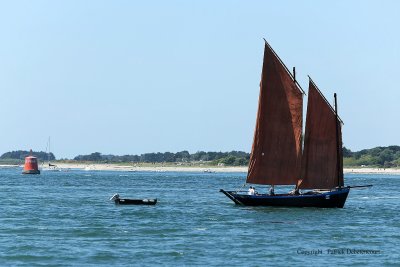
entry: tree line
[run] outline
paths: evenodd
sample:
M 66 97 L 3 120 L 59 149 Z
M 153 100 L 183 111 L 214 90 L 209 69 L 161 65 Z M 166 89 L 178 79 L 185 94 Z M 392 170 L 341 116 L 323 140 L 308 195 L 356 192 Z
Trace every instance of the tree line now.
M 250 156 L 250 154 L 242 151 L 220 152 L 209 152 L 199 151 L 191 155 L 187 150 L 174 153 L 170 152 L 146 153 L 139 155 L 125 155 L 121 156 L 113 155 L 103 155 L 98 152 L 92 153 L 88 155 L 78 155 L 72 160 L 81 161 L 92 161 L 96 162 L 119 163 L 123 162 L 146 163 L 167 163 L 202 162 L 209 162 L 216 165 L 220 163 L 231 166 L 243 166 L 248 164 Z
M 213 165 L 222 164 L 229 166 L 246 166 L 249 162 L 250 154 L 242 151 L 220 152 L 209 152 L 199 151 L 192 154 L 185 150 L 175 153 L 169 152 L 159 153 L 146 153 L 139 155 L 104 155 L 99 152 L 92 153 L 87 155 L 79 155 L 73 158 L 74 161 L 84 161 L 104 163 L 177 163 L 202 162 L 206 162 Z M 349 167 L 360 167 L 365 166 L 390 168 L 391 167 L 400 167 L 400 146 L 388 146 L 386 147 L 378 147 L 352 152 L 349 148 L 343 147 L 344 166 Z M 3 162 L 9 160 L 16 160 L 23 161 L 26 156 L 30 155 L 30 151 L 19 150 L 3 153 L 0 158 Z M 41 151 L 31 153 L 41 161 L 54 160 L 56 159 L 53 153 L 48 153 Z
M 374 148 L 361 150 L 357 152 L 353 152 L 345 147 L 343 147 L 344 166 L 373 166 L 386 168 L 393 167 L 400 167 L 400 146 L 389 146 L 385 147 L 376 147 Z
M 11 159 L 16 160 L 24 160 L 25 158 L 26 157 L 30 155 L 31 153 L 30 151 L 22 150 L 18 150 L 16 151 L 6 152 L 0 156 L 0 159 L 5 160 Z M 41 151 L 32 151 L 32 155 L 36 157 L 40 160 L 42 161 L 53 160 L 51 161 L 55 160 L 55 157 L 53 153 L 49 153 Z

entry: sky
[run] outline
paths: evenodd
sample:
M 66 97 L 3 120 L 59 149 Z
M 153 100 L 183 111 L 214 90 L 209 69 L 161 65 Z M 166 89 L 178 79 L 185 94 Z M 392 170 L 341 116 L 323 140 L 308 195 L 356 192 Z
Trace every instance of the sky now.
M 231 0 L 211 1 L 127 1 L 76 0 L 44 1 L 10 1 L 0 1 L 0 154 L 14 150 L 45 150 L 50 135 L 52 151 L 57 158 L 72 158 L 80 154 L 98 153 L 118 155 L 187 150 L 192 153 L 199 151 L 225 151 L 238 150 L 250 152 L 256 116 L 264 43 L 265 38 L 289 68 L 296 67 L 296 78 L 307 92 L 309 74 L 330 102 L 337 92 L 339 113 L 344 122 L 343 133 L 344 145 L 354 151 L 377 146 L 400 145 L 400 90 L 399 86 L 400 40 L 400 1 L 244 1 Z

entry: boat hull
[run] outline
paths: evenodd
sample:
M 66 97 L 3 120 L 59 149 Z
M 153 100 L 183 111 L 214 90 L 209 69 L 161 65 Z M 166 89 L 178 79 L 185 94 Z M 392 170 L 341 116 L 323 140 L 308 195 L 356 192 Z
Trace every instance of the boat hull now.
M 233 201 L 235 204 L 249 206 L 270 206 L 293 207 L 307 207 L 330 208 L 343 208 L 347 198 L 350 188 L 342 188 L 342 189 L 333 191 L 321 192 L 315 192 L 297 195 L 283 194 L 272 195 L 262 194 L 251 195 L 240 193 L 233 191 L 226 191 L 222 189 L 220 191 Z
M 154 205 L 157 203 L 157 199 L 117 199 L 113 201 L 115 201 L 115 204 L 120 205 Z

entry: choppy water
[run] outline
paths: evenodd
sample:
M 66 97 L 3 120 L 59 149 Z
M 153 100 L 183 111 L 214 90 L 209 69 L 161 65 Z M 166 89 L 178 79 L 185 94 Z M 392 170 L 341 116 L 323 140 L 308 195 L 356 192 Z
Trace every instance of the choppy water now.
M 400 266 L 399 248 L 400 238 L 399 194 L 400 176 L 370 175 L 349 175 L 345 176 L 347 184 L 375 184 L 372 189 L 351 191 L 344 209 L 288 208 L 246 207 L 237 206 L 222 194 L 218 192 L 219 188 L 234 189 L 245 181 L 245 174 L 208 173 L 92 172 L 79 171 L 61 172 L 46 172 L 38 176 L 20 176 L 20 169 L 0 169 L 0 266 L 27 266 L 40 265 L 63 266 L 144 266 L 201 265 L 264 266 L 268 265 L 283 266 L 293 263 L 299 266 L 310 265 L 320 266 L 343 265 L 369 266 L 386 265 Z M 159 201 L 156 206 L 116 206 L 108 200 L 116 191 L 123 197 L 156 197 Z M 351 254 L 352 250 L 374 250 L 376 254 Z M 343 254 L 328 254 L 334 249 L 342 249 Z M 320 251 L 320 255 L 308 255 Z

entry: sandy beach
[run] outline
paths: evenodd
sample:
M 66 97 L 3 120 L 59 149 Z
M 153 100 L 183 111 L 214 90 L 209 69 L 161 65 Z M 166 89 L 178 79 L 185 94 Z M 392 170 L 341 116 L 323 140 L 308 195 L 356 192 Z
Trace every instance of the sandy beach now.
M 364 174 L 388 174 L 399 175 L 400 173 L 400 169 L 396 168 L 344 168 L 344 173 Z
M 230 166 L 175 166 L 131 166 L 127 165 L 107 164 L 94 164 L 72 163 L 55 163 L 60 171 L 74 169 L 90 171 L 131 171 L 133 172 L 138 171 L 161 172 L 205 172 L 212 173 L 217 172 L 246 173 L 248 168 L 244 166 L 240 167 Z M 371 168 L 363 167 L 361 168 L 344 168 L 344 173 L 363 174 L 387 174 L 400 175 L 400 168 Z M 0 165 L 0 167 L 19 167 L 16 165 Z M 45 170 L 45 168 L 40 168 Z
M 89 171 L 139 171 L 162 172 L 211 172 L 247 172 L 247 167 L 227 167 L 191 166 L 133 166 L 110 164 L 79 164 L 61 163 L 56 165 L 61 169 L 81 169 Z

